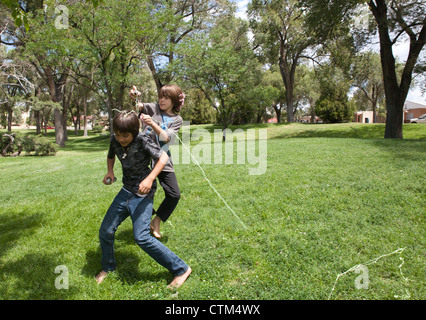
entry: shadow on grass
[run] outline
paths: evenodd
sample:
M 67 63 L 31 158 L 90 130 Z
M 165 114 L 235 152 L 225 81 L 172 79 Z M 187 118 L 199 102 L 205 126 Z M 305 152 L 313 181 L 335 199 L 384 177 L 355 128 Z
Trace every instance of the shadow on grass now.
M 27 237 L 35 232 L 36 229 L 40 226 L 43 221 L 44 217 L 42 213 L 33 214 L 29 214 L 14 212 L 6 213 L 2 215 L 0 223 L 0 237 L 1 241 L 0 252 L 0 257 L 2 256 L 16 245 L 16 241 L 23 236 Z
M 58 259 L 59 254 L 53 253 L 46 254 L 42 253 L 30 253 L 21 258 L 5 263 L 2 267 L 1 273 L 4 277 L 9 279 L 8 284 L 13 283 L 13 286 L 3 287 L 4 283 L 0 287 L 0 296 L 4 299 L 26 299 L 30 300 L 51 299 L 59 299 L 71 296 L 78 291 L 76 287 L 71 285 L 66 290 L 62 290 L 56 287 L 55 283 L 60 274 L 55 272 L 56 267 L 63 264 Z M 9 278 L 13 279 L 12 283 Z
M 75 288 L 70 287 L 66 290 L 58 290 L 55 286 L 55 281 L 59 274 L 55 273 L 55 268 L 63 263 L 59 260 L 61 255 L 56 253 L 50 253 L 32 252 L 24 255 L 19 251 L 10 258 L 4 259 L 1 265 L 0 277 L 6 281 L 0 281 L 0 298 L 5 299 L 50 299 L 63 298 L 75 292 Z M 35 232 L 44 223 L 44 213 L 38 213 L 28 214 L 19 212 L 9 212 L 2 215 L 0 220 L 0 257 L 5 256 L 7 252 L 15 248 L 19 243 L 19 239 L 25 237 L 32 237 Z
M 115 239 L 124 243 L 131 245 L 135 243 L 134 240 L 133 231 L 134 230 L 130 228 L 128 229 L 124 229 L 120 231 L 117 231 Z M 163 235 L 161 239 L 159 241 L 164 244 L 166 244 L 168 241 L 168 237 L 167 235 Z
M 126 283 L 133 284 L 141 281 L 146 282 L 148 281 L 153 282 L 161 282 L 165 280 L 170 281 L 173 277 L 168 270 L 158 272 L 140 271 L 138 267 L 141 262 L 141 259 L 151 259 L 147 254 L 134 243 L 132 229 L 128 229 L 117 233 L 116 237 L 116 241 L 120 241 L 122 245 L 125 244 L 125 246 L 132 245 L 141 252 L 126 252 L 119 249 L 121 248 L 116 248 L 115 252 L 115 256 L 117 264 L 117 277 Z M 91 250 L 86 253 L 86 263 L 82 270 L 82 274 L 90 278 L 94 278 L 102 269 L 101 260 L 101 250 L 100 246 L 95 250 Z
M 66 143 L 66 147 L 59 149 L 64 151 L 85 152 L 91 152 L 108 151 L 109 147 L 110 139 L 110 135 L 96 135 L 98 136 L 81 137 L 77 136 L 69 137 L 69 139 Z
M 361 125 L 344 125 L 336 124 L 335 126 L 331 125 L 313 124 L 298 124 L 298 127 L 289 127 L 290 130 L 286 131 L 284 130 L 273 137 L 272 139 L 293 138 L 347 138 L 370 139 L 379 139 L 384 137 L 385 126 L 381 124 L 360 126 Z
M 385 129 L 385 124 L 359 124 L 355 123 L 337 124 L 302 124 L 300 123 L 295 126 L 288 126 L 288 128 L 282 128 L 282 132 L 276 132 L 274 136 L 270 139 L 295 138 L 344 138 L 367 139 L 384 139 Z M 426 124 L 425 126 L 413 124 L 404 124 L 403 131 L 404 140 L 426 140 Z M 281 124 L 276 125 L 281 127 Z M 269 127 L 272 129 L 275 127 Z
M 419 140 L 409 139 L 400 140 L 402 139 L 373 139 L 368 142 L 377 147 L 389 154 L 396 159 L 401 159 L 405 161 L 418 161 L 421 167 L 425 160 L 426 148 L 426 139 Z

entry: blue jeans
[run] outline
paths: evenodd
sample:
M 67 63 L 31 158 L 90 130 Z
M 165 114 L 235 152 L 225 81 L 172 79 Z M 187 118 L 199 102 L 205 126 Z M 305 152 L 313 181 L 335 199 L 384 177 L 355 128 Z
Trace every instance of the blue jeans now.
M 141 197 L 122 189 L 115 198 L 107 212 L 104 218 L 99 231 L 99 236 L 102 253 L 102 264 L 103 270 L 107 272 L 115 270 L 116 266 L 114 251 L 114 239 L 115 233 L 119 225 L 130 215 L 132 220 L 134 237 L 135 242 L 149 255 L 156 261 L 171 272 L 175 276 L 181 275 L 187 271 L 188 267 L 185 262 L 163 244 L 150 234 L 150 225 L 153 201 L 150 197 Z

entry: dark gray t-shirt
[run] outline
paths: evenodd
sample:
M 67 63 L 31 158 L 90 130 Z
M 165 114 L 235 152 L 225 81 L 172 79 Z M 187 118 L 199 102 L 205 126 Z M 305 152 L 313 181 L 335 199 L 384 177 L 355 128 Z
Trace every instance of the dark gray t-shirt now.
M 154 142 L 150 136 L 140 133 L 139 133 L 126 148 L 122 147 L 116 139 L 115 134 L 111 139 L 110 146 L 107 158 L 112 159 L 116 156 L 121 162 L 123 173 L 123 188 L 132 193 L 137 194 L 139 189 L 139 184 L 149 175 L 151 171 L 149 167 L 151 160 L 151 158 L 157 161 L 163 152 L 156 142 Z M 150 192 L 145 196 L 153 197 L 155 193 L 157 185 L 155 180 L 152 185 Z
M 169 138 L 172 140 L 167 144 L 159 140 L 159 138 L 153 129 L 149 126 L 143 124 L 142 129 L 143 133 L 150 135 L 153 140 L 157 142 L 160 147 L 166 152 L 168 152 L 170 158 L 163 171 L 169 172 L 173 172 L 174 170 L 170 152 L 169 151 L 169 144 L 174 141 L 176 135 L 180 129 L 182 125 L 183 121 L 181 116 L 177 114 L 168 114 L 162 111 L 158 103 L 143 103 L 144 106 L 143 111 L 144 114 L 150 115 L 153 120 L 164 130 L 165 130 Z

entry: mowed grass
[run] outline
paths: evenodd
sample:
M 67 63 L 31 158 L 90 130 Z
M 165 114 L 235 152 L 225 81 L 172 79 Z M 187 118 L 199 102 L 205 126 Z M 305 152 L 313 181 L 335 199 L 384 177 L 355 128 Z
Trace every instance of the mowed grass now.
M 118 228 L 115 244 L 118 269 L 101 285 L 97 285 L 93 278 L 101 269 L 98 230 L 105 213 L 121 185 L 104 186 L 101 181 L 106 172 L 106 155 L 109 143 L 109 136 L 74 137 L 70 131 L 68 145 L 52 157 L 23 156 L 16 158 L 0 158 L 0 299 L 336 299 L 425 299 L 425 226 L 426 124 L 404 125 L 405 140 L 383 140 L 384 125 L 317 125 L 270 125 L 242 126 L 243 131 L 268 129 L 266 172 L 261 175 L 248 175 L 253 164 L 237 164 L 237 142 L 234 142 L 234 164 L 200 164 L 208 178 L 235 214 L 225 204 L 217 195 L 194 162 L 177 164 L 176 171 L 182 194 L 180 203 L 168 222 L 162 225 L 163 242 L 185 260 L 193 269 L 192 275 L 180 289 L 172 292 L 165 287 L 173 277 L 133 243 L 132 223 L 129 218 Z M 54 271 L 61 264 L 69 271 L 69 289 L 56 289 L 55 282 L 61 274 Z M 368 274 L 351 272 L 338 276 L 356 265 L 368 263 Z M 369 281 L 367 289 L 357 289 L 356 282 L 361 275 Z M 191 132 L 201 128 L 213 134 L 215 126 L 191 126 Z M 157 207 L 164 195 L 160 186 L 153 205 Z M 183 155 L 185 151 L 179 146 L 173 146 L 172 153 Z M 118 160 L 115 172 L 120 182 L 122 175 Z M 402 252 L 388 255 L 401 247 Z

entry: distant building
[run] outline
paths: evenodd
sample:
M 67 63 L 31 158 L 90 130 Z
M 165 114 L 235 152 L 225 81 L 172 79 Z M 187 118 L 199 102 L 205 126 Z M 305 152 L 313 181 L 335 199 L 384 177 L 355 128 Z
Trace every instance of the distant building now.
M 416 118 L 426 113 L 426 105 L 424 104 L 408 101 L 406 101 L 403 108 L 403 118 L 405 123 L 409 123 L 411 119 Z M 359 111 L 354 113 L 354 117 L 353 121 L 359 123 L 373 123 L 373 111 Z M 384 123 L 386 118 L 381 115 L 377 115 L 376 120 L 377 123 Z
M 298 120 L 299 122 L 304 123 L 311 123 L 311 121 L 312 117 L 307 115 L 303 116 L 302 117 L 302 118 Z M 316 115 L 313 123 L 323 123 L 323 120 L 317 116 Z
M 374 115 L 373 111 L 359 111 L 354 114 L 354 122 L 361 123 L 374 123 Z
M 411 119 L 416 118 L 424 114 L 426 114 L 426 105 L 424 104 L 408 101 L 406 101 L 403 108 L 404 112 L 404 122 L 410 122 Z

